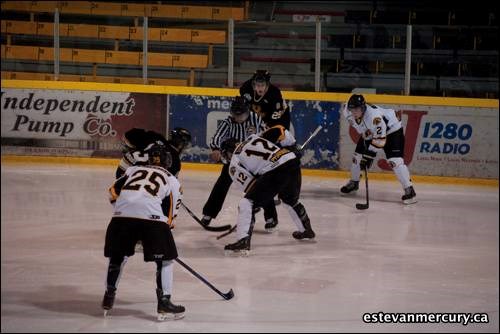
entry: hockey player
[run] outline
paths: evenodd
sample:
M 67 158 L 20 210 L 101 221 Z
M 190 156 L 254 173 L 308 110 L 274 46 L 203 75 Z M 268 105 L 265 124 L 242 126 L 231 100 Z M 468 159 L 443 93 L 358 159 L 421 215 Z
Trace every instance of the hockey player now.
M 170 173 L 176 176 L 179 174 L 181 167 L 180 155 L 184 149 L 190 145 L 191 139 L 191 133 L 186 129 L 177 127 L 170 132 L 170 139 L 166 140 L 164 136 L 156 132 L 138 128 L 134 128 L 126 132 L 123 138 L 124 155 L 116 171 L 116 178 L 120 177 L 128 167 L 138 164 L 145 164 L 148 160 L 148 156 L 143 152 L 146 147 L 153 143 L 160 143 L 166 147 L 167 153 L 167 168 Z
M 298 230 L 292 233 L 293 238 L 300 240 L 305 239 L 313 239 L 315 234 L 311 227 L 310 220 L 304 207 L 299 201 L 301 185 L 301 173 L 300 160 L 296 154 L 284 147 L 293 145 L 296 139 L 283 127 L 278 125 L 267 130 L 260 135 L 252 135 L 236 147 L 236 143 L 230 140 L 225 142 L 223 154 L 230 160 L 229 173 L 234 182 L 242 187 L 245 194 L 238 207 L 237 231 L 237 242 L 225 246 L 226 253 L 239 253 L 248 254 L 250 250 L 250 243 L 253 227 L 255 221 L 253 208 L 271 200 L 277 195 L 282 200 Z
M 232 183 L 232 180 L 228 173 L 230 160 L 225 160 L 221 155 L 221 143 L 228 138 L 232 138 L 238 142 L 245 140 L 248 136 L 262 131 L 264 126 L 261 119 L 257 114 L 251 113 L 244 99 L 237 95 L 232 102 L 229 117 L 220 123 L 214 136 L 210 144 L 212 150 L 211 157 L 213 161 L 217 162 L 221 161 L 223 165 L 220 175 L 213 187 L 208 199 L 203 208 L 203 216 L 201 222 L 205 225 L 209 225 L 212 219 L 216 218 L 222 207 L 227 194 Z M 278 223 L 277 214 L 274 202 L 271 202 L 264 206 L 264 215 L 266 222 L 265 227 L 266 231 L 270 232 L 274 231 Z
M 351 168 L 351 179 L 346 185 L 341 188 L 341 193 L 347 194 L 352 192 L 358 190 L 360 173 L 361 170 L 370 168 L 378 152 L 383 150 L 392 168 L 404 190 L 404 194 L 402 200 L 404 204 L 409 204 L 416 203 L 416 195 L 410 178 L 410 174 L 408 169 L 404 162 L 404 135 L 401 120 L 396 114 L 394 110 L 381 108 L 377 106 L 367 104 L 363 96 L 357 94 L 353 94 L 348 101 L 343 111 L 345 117 L 361 136 L 357 144 L 353 158 Z
M 125 172 L 110 188 L 110 200 L 114 205 L 114 213 L 107 229 L 104 250 L 104 255 L 109 258 L 109 263 L 106 281 L 106 290 L 101 304 L 105 315 L 112 309 L 116 292 L 121 274 L 128 257 L 134 255 L 134 246 L 138 240 L 142 240 L 145 262 L 157 262 L 156 283 L 158 320 L 177 319 L 183 318 L 185 307 L 172 304 L 171 299 L 173 276 L 173 260 L 178 256 L 176 246 L 171 231 L 182 197 L 180 185 L 176 178 L 166 170 L 168 152 L 165 146 L 152 144 L 145 151 L 148 155 L 148 163 L 142 166 L 131 166 Z
M 251 105 L 251 110 L 259 115 L 265 123 L 267 127 L 271 127 L 275 125 L 282 125 L 285 129 L 289 130 L 290 126 L 290 114 L 289 107 L 285 105 L 280 89 L 274 85 L 270 83 L 271 74 L 265 70 L 257 70 L 251 79 L 244 82 L 240 89 L 240 95 Z

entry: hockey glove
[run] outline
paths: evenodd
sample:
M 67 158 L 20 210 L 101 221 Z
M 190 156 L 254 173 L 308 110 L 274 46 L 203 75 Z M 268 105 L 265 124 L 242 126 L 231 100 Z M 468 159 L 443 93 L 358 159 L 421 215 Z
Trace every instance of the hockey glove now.
M 249 93 L 245 93 L 243 96 L 247 103 L 253 102 L 252 101 L 252 97 Z
M 294 145 L 288 146 L 284 146 L 283 148 L 287 149 L 292 152 L 300 159 L 302 156 L 302 152 L 300 146 L 301 145 L 295 144 Z
M 362 158 L 360 162 L 360 166 L 361 170 L 368 170 L 372 165 L 374 159 L 376 155 L 376 153 L 369 151 L 362 155 Z

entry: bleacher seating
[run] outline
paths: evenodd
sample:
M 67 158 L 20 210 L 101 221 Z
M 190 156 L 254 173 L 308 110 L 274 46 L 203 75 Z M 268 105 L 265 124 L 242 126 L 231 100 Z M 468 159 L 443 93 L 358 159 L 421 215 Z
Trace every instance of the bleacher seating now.
M 323 77 L 343 78 L 336 88 L 346 85 L 345 90 L 360 82 L 378 86 L 381 92 L 400 92 L 404 69 L 407 24 L 413 25 L 412 48 L 412 79 L 420 82 L 414 90 L 442 96 L 450 93 L 443 90 L 453 89 L 452 85 L 439 85 L 440 80 L 473 80 L 480 77 L 478 84 L 491 97 L 491 79 L 498 75 L 497 13 L 491 8 L 470 8 L 460 5 L 449 8 L 437 2 L 431 8 L 417 6 L 415 2 L 340 2 L 306 1 L 258 3 L 250 2 L 251 13 L 246 13 L 241 0 L 234 8 L 217 1 L 192 2 L 174 1 L 165 2 L 131 3 L 80 1 L 33 1 L 16 3 L 2 2 L 2 10 L 7 14 L 2 21 L 2 59 L 6 59 L 9 65 L 2 70 L 20 70 L 12 65 L 16 56 L 26 65 L 36 54 L 43 68 L 39 71 L 49 71 L 53 55 L 52 45 L 54 8 L 58 7 L 61 13 L 60 30 L 61 61 L 65 69 L 83 67 L 88 74 L 90 68 L 98 66 L 97 75 L 111 77 L 127 70 L 137 77 L 141 73 L 143 36 L 141 16 L 149 16 L 149 38 L 148 66 L 160 73 L 173 71 L 178 73 L 191 71 L 189 83 L 193 82 L 193 69 L 197 68 L 198 84 L 221 87 L 227 84 L 227 61 L 226 20 L 230 17 L 238 20 L 259 18 L 253 23 L 237 22 L 235 33 L 235 82 L 241 81 L 257 68 L 267 68 L 290 88 L 313 86 L 315 34 L 314 15 L 323 16 L 321 44 L 321 69 Z M 38 71 L 33 66 L 23 71 Z M 20 47 L 13 51 L 7 47 Z M 38 47 L 37 52 L 29 47 Z
M 2 1 L 1 6 L 1 11 L 16 11 L 53 13 L 57 7 L 61 14 L 105 15 L 138 17 L 145 16 L 181 19 L 214 20 L 227 20 L 231 18 L 237 21 L 244 19 L 244 8 L 234 7 L 192 6 L 153 4 L 129 3 L 93 2 L 89 1 Z
M 110 64 L 135 65 L 137 66 L 142 65 L 142 52 L 116 51 L 80 49 L 60 48 L 60 62 Z M 178 54 L 152 53 L 148 53 L 148 64 L 150 60 L 154 66 L 195 68 L 206 68 L 208 65 L 208 55 L 202 55 Z M 52 48 L 30 46 L 10 45 L 2 45 L 2 58 L 6 59 L 29 60 L 38 61 L 42 60 L 47 61 L 53 61 L 54 57 Z
M 112 83 L 122 83 L 143 84 L 144 82 L 142 78 L 128 77 L 121 77 L 80 75 L 60 74 L 59 77 L 59 81 L 72 81 Z M 54 73 L 16 72 L 2 71 L 1 75 L 2 79 L 21 80 L 41 80 L 50 81 L 54 80 Z M 151 78 L 148 78 L 148 85 L 161 85 L 184 86 L 188 86 L 188 81 L 184 79 Z
M 143 40 L 143 27 L 137 27 L 82 24 L 68 24 L 60 23 L 60 36 L 79 37 L 102 39 Z M 181 29 L 177 28 L 148 28 L 148 39 L 152 41 L 179 42 L 195 43 L 214 44 L 224 44 L 226 41 L 226 32 L 223 30 Z M 2 20 L 2 33 L 47 36 L 52 36 L 54 32 L 54 24 L 49 22 L 38 22 Z

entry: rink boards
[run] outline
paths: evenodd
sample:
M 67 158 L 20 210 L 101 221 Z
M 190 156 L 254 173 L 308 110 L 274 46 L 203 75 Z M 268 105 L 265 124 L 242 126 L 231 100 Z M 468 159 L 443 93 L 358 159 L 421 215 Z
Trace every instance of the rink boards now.
M 193 136 L 193 147 L 183 156 L 184 161 L 207 163 L 210 151 L 208 143 L 216 129 L 219 121 L 227 117 L 231 98 L 239 93 L 236 89 L 127 85 L 115 84 L 44 82 L 14 80 L 2 80 L 2 138 L 29 139 L 43 143 L 45 154 L 56 154 L 65 150 L 51 146 L 51 141 L 91 141 L 99 143 L 94 151 L 69 149 L 63 155 L 78 155 L 98 157 L 117 156 L 120 138 L 126 130 L 134 126 L 143 127 L 164 133 L 177 126 L 188 128 Z M 401 116 L 405 130 L 405 161 L 414 175 L 488 179 L 498 179 L 498 100 L 428 97 L 413 97 L 365 94 L 365 98 L 370 103 L 397 110 Z M 317 126 L 321 125 L 323 129 L 304 151 L 303 164 L 306 168 L 326 170 L 345 171 L 349 169 L 357 136 L 340 114 L 344 103 L 351 94 L 299 92 L 283 92 L 284 97 L 291 110 L 292 120 L 291 129 L 299 143 L 303 142 Z M 392 173 L 382 153 L 372 171 Z M 4 153 L 39 154 L 38 149 L 20 146 L 11 152 L 3 148 Z

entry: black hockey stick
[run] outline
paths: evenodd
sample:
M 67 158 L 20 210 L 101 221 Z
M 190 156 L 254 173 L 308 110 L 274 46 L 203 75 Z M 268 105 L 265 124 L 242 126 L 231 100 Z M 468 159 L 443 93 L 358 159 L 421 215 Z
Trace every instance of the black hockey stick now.
M 302 145 L 299 145 L 299 151 L 302 151 L 307 145 L 318 133 L 322 128 L 322 127 L 323 126 L 319 125 L 318 126 L 311 134 Z M 236 225 L 234 225 L 230 230 L 216 237 L 217 241 L 218 240 L 230 234 L 236 229 Z M 277 205 L 281 204 L 281 199 L 276 199 L 278 200 L 274 200 L 275 205 Z M 258 208 L 258 210 L 254 212 L 254 214 L 260 210 L 260 208 Z
M 364 170 L 365 174 L 365 178 L 366 192 L 366 203 L 356 203 L 356 208 L 359 210 L 365 210 L 369 208 L 369 202 L 368 183 L 368 178 L 367 169 L 366 166 Z
M 230 234 L 236 229 L 237 225 L 235 224 L 231 229 L 216 237 L 217 241 L 218 240 Z
M 234 293 L 232 289 L 230 289 L 227 293 L 223 293 L 215 287 L 203 277 L 195 271 L 185 263 L 178 258 L 175 259 L 176 263 L 177 262 L 192 274 L 199 279 L 204 283 L 207 285 L 218 294 L 224 298 L 225 300 L 229 300 L 233 298 L 234 297 Z
M 215 226 L 211 227 L 213 226 L 204 225 L 198 217 L 182 202 L 181 203 L 182 207 L 190 214 L 193 219 L 197 222 L 206 230 L 216 232 L 226 231 L 230 229 L 231 229 L 231 225 Z

